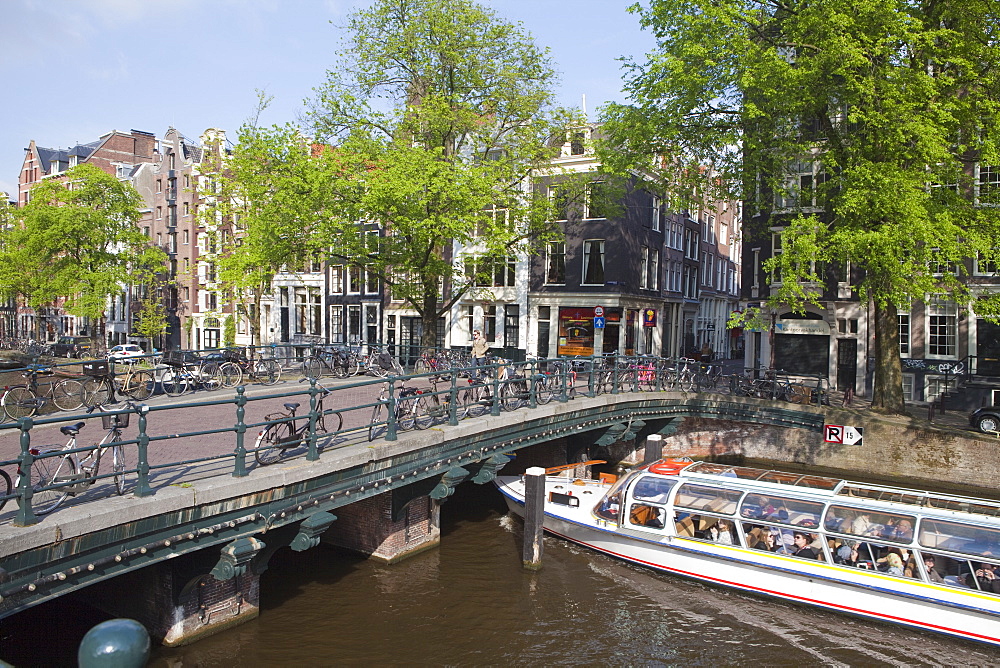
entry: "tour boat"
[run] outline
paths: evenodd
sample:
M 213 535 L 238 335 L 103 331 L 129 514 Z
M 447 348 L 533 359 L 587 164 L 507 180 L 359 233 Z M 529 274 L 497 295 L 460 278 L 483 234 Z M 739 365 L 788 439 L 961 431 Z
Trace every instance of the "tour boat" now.
M 602 480 L 578 479 L 546 470 L 543 528 L 552 534 L 626 561 L 710 583 L 863 617 L 1000 645 L 1000 502 L 853 482 L 829 477 L 693 461 L 686 459 L 662 459 L 618 477 L 604 476 Z M 511 510 L 524 517 L 525 477 L 499 476 L 496 483 Z

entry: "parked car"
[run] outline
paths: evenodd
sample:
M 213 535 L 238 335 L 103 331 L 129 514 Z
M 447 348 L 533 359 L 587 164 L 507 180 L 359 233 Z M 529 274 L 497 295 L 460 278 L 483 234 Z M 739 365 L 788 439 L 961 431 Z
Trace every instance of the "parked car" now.
M 995 405 L 991 406 L 985 406 L 975 410 L 970 414 L 969 419 L 970 425 L 976 429 L 985 433 L 1000 432 L 1000 406 Z
M 121 344 L 113 347 L 109 350 L 108 358 L 116 362 L 132 363 L 147 354 L 138 345 L 132 344 Z
M 49 346 L 53 356 L 72 358 L 78 357 L 83 353 L 90 351 L 92 349 L 93 343 L 89 337 L 69 336 L 63 336 Z

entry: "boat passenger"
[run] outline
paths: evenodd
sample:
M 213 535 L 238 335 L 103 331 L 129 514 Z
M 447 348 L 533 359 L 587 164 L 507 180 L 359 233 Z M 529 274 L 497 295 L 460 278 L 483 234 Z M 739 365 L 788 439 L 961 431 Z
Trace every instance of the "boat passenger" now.
M 904 575 L 903 562 L 899 554 L 890 551 L 884 559 L 884 572 L 891 575 L 902 576 Z
M 845 542 L 839 546 L 835 554 L 834 560 L 837 564 L 854 567 L 860 559 L 858 546 L 858 542 Z
M 894 528 L 892 534 L 889 538 L 896 541 L 908 543 L 912 541 L 913 535 L 913 530 L 911 522 L 906 519 L 901 519 Z
M 937 571 L 934 557 L 931 555 L 925 555 L 924 558 L 925 567 L 929 582 L 944 583 L 945 581 L 943 576 Z
M 794 551 L 791 553 L 795 556 L 810 559 L 817 559 L 817 553 L 815 549 L 811 547 L 812 540 L 812 536 L 806 533 L 796 532 L 794 535 Z
M 706 533 L 706 538 L 714 542 L 730 545 L 734 543 L 730 523 L 726 520 L 721 519 L 709 528 Z
M 987 563 L 981 563 L 980 568 L 975 571 L 975 575 L 980 589 L 987 592 L 1000 593 L 1000 575 L 995 564 Z

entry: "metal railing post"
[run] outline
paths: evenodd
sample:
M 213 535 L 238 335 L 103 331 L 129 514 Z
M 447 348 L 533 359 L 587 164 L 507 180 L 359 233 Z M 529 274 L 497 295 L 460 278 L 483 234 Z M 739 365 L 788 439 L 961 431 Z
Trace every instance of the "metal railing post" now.
M 595 359 L 593 353 L 588 360 L 588 388 L 587 395 L 590 399 L 596 396 L 595 387 L 595 380 L 594 376 L 595 372 Z
M 150 468 L 148 456 L 149 437 L 147 433 L 147 415 L 150 408 L 144 404 L 140 404 L 135 408 L 138 415 L 138 426 L 137 447 L 138 458 L 136 487 L 134 493 L 138 497 L 143 497 L 153 495 L 153 491 L 149 484 L 149 474 Z
M 449 402 L 448 409 L 448 424 L 451 426 L 457 426 L 458 422 L 457 411 L 458 392 L 457 387 L 457 372 L 452 372 L 450 375 Z
M 32 501 L 33 491 L 31 483 L 31 472 L 34 458 L 30 450 L 30 437 L 29 432 L 33 425 L 33 420 L 29 417 L 19 419 L 20 435 L 20 454 L 18 458 L 18 478 L 17 489 L 19 508 L 13 522 L 15 526 L 23 527 L 36 524 L 38 520 L 32 512 Z
M 308 437 L 307 461 L 316 461 L 319 457 L 316 428 L 318 417 L 317 411 L 318 395 L 321 390 L 317 386 L 317 378 L 311 378 L 309 391 L 310 397 L 310 405 L 308 421 L 309 426 Z
M 387 379 L 388 387 L 388 394 L 386 406 L 387 412 L 387 422 L 385 440 L 390 441 L 397 440 L 397 424 L 396 420 L 397 408 L 397 403 L 395 395 L 395 377 L 391 376 Z
M 245 422 L 245 406 L 248 400 L 245 395 L 245 387 L 241 385 L 236 388 L 237 395 L 235 401 L 237 407 L 236 412 L 236 423 L 235 427 L 236 437 L 235 457 L 233 477 L 243 477 L 247 476 L 246 459 L 245 434 L 247 430 Z
M 611 394 L 620 394 L 620 381 L 619 370 L 618 353 L 614 352 L 611 358 L 612 360 L 611 377 L 612 383 Z
M 492 380 L 493 392 L 490 415 L 495 416 L 500 416 L 500 400 L 499 396 L 500 390 L 499 365 L 493 365 L 494 372 Z
M 533 359 L 526 363 L 525 369 L 525 376 L 530 380 L 527 386 L 528 392 L 528 407 L 533 409 L 538 407 L 537 398 L 537 381 L 539 373 L 537 360 Z

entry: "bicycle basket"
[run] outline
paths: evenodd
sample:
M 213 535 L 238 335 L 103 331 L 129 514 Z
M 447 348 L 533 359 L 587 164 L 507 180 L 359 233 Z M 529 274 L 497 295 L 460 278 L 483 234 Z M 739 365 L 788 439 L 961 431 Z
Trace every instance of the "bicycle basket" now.
M 380 368 L 384 370 L 393 370 L 394 368 L 392 355 L 386 352 L 382 352 L 377 357 L 377 362 Z
M 179 350 L 170 350 L 165 352 L 162 358 L 162 363 L 168 366 L 175 367 L 179 367 L 184 366 L 187 361 L 185 353 Z
M 93 361 L 89 361 L 82 364 L 82 374 L 89 376 L 104 376 L 109 374 L 109 363 L 105 360 L 95 360 Z
M 223 359 L 227 362 L 242 362 L 247 360 L 244 349 L 226 349 L 223 353 Z
M 122 414 L 106 415 L 102 416 L 102 428 L 108 430 L 116 427 L 121 428 L 127 428 L 129 425 L 131 413 L 120 413 Z

